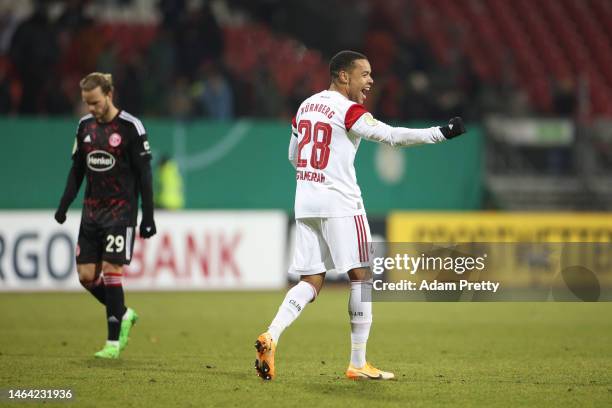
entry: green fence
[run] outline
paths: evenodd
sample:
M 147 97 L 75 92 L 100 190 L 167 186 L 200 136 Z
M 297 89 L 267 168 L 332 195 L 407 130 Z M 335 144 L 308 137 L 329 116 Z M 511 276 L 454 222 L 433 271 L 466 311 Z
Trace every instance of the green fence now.
M 287 159 L 287 150 L 290 133 L 289 124 L 282 122 L 242 120 L 224 123 L 201 121 L 182 123 L 164 120 L 144 120 L 156 161 L 164 152 L 172 155 L 180 165 L 185 180 L 186 204 L 187 208 L 279 208 L 292 211 L 295 185 L 294 172 Z M 480 208 L 482 192 L 481 170 L 482 144 L 480 128 L 471 126 L 468 136 L 438 145 L 403 149 L 392 149 L 376 143 L 362 141 L 356 160 L 357 175 L 368 211 L 372 214 L 383 214 L 393 209 L 457 209 L 464 210 Z M 77 119 L 0 118 L 0 161 L 1 165 L 0 182 L 3 188 L 0 199 L 0 208 L 52 208 L 56 206 L 63 190 L 69 166 Z

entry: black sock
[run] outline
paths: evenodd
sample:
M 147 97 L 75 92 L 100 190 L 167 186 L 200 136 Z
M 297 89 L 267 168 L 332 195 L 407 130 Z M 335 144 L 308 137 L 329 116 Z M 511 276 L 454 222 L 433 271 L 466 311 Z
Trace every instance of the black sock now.
M 100 279 L 99 283 L 92 287 L 86 288 L 98 301 L 104 305 L 105 305 L 105 303 L 106 295 L 104 282 Z
M 105 276 L 105 294 L 108 328 L 108 341 L 117 341 L 119 338 L 122 318 L 126 310 L 124 303 L 124 294 L 121 282 L 121 275 Z

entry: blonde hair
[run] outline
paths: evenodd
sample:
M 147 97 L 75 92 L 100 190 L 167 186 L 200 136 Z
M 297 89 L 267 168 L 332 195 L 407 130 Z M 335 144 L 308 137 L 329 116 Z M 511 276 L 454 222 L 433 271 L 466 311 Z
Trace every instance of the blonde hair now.
M 86 91 L 91 91 L 99 86 L 104 94 L 106 95 L 114 90 L 112 75 L 108 73 L 93 72 L 84 77 L 80 82 L 80 86 L 81 90 Z

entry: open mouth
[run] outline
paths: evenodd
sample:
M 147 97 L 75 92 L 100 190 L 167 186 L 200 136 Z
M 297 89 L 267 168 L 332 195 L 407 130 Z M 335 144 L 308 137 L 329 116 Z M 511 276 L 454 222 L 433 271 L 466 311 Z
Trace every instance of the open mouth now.
M 361 89 L 361 94 L 364 100 L 368 99 L 367 98 L 367 94 L 370 92 L 370 88 L 368 87 Z

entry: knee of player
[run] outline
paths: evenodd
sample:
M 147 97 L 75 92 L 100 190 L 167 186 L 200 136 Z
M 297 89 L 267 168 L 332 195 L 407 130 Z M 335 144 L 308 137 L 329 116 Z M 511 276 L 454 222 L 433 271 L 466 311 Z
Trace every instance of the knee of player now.
M 318 295 L 319 295 L 323 288 L 323 282 L 319 282 L 321 283 L 317 283 L 316 285 L 311 283 L 311 284 L 313 287 L 315 295 L 312 301 L 314 301 Z
M 352 281 L 371 281 L 372 279 L 372 273 L 370 268 L 362 267 L 358 268 L 356 268 L 351 270 L 348 272 L 349 278 Z
M 83 287 L 88 288 L 92 288 L 95 284 L 100 272 L 100 266 L 95 264 L 77 264 L 77 270 L 80 282 Z
M 80 283 L 84 288 L 89 289 L 93 288 L 95 286 L 95 282 L 96 282 L 95 278 L 91 276 L 79 276 L 79 279 Z
M 315 300 L 318 295 L 321 291 L 323 287 L 324 281 L 324 274 L 320 274 L 322 275 L 315 275 L 303 276 L 300 280 L 310 285 L 313 291 L 313 298 L 311 302 Z
M 102 272 L 106 274 L 121 275 L 122 275 L 123 270 L 123 266 L 118 264 L 115 264 L 104 261 L 102 265 Z

